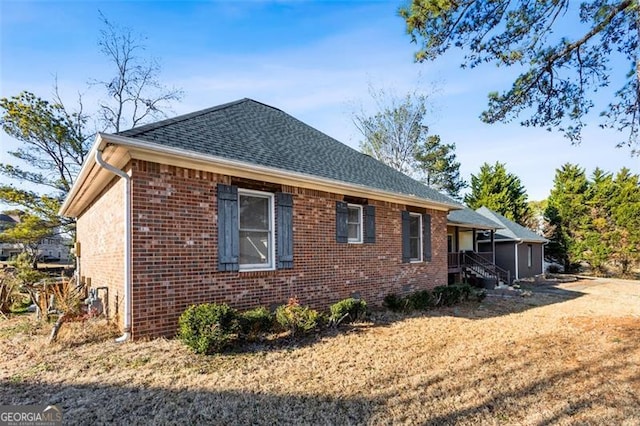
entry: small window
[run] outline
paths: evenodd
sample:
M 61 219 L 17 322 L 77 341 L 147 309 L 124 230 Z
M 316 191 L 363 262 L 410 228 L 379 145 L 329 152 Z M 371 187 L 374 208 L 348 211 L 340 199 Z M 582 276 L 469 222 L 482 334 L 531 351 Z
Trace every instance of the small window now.
M 527 252 L 527 265 L 530 269 L 532 266 L 533 255 L 532 252 L 532 245 L 529 244 L 527 247 L 528 251 Z
M 273 194 L 251 191 L 239 191 L 239 201 L 238 205 L 239 211 L 239 265 L 241 270 L 260 269 L 272 269 L 274 264 L 273 217 Z
M 347 225 L 348 229 L 348 243 L 362 243 L 362 206 L 358 205 L 353 205 L 349 204 L 348 207 Z
M 409 233 L 410 255 L 410 262 L 422 262 L 422 215 L 413 213 L 410 213 L 409 224 Z

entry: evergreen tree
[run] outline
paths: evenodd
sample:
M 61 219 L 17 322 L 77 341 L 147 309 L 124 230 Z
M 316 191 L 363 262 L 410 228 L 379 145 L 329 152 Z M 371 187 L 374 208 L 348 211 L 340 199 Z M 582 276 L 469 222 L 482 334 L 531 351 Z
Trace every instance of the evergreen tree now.
M 421 173 L 421 180 L 428 186 L 457 198 L 458 198 L 461 190 L 467 186 L 466 182 L 460 177 L 460 163 L 456 161 L 455 148 L 455 144 L 445 144 L 441 142 L 440 136 L 436 135 L 429 135 L 423 145 L 419 146 L 415 155 L 416 161 L 416 167 Z
M 631 174 L 628 169 L 624 168 L 618 172 L 613 181 L 613 192 L 609 203 L 611 212 L 611 219 L 615 227 L 611 243 L 613 249 L 613 258 L 620 266 L 622 275 L 629 274 L 630 266 L 640 261 L 640 176 Z
M 556 170 L 554 185 L 548 198 L 548 204 L 545 215 L 551 227 L 551 232 L 549 236 L 550 242 L 546 251 L 549 256 L 561 262 L 565 267 L 565 271 L 571 271 L 582 258 L 582 249 L 580 235 L 580 230 L 585 222 L 588 214 L 588 207 L 585 202 L 589 185 L 584 170 L 578 166 L 568 163 Z
M 478 175 L 471 175 L 471 192 L 464 197 L 465 202 L 472 210 L 484 206 L 499 213 L 507 218 L 525 226 L 531 215 L 531 211 L 527 202 L 527 196 L 526 191 L 519 178 L 515 175 L 506 171 L 504 163 L 496 162 L 493 166 L 487 163 L 482 164 Z
M 581 229 L 576 230 L 574 237 L 574 242 L 581 252 L 581 259 L 590 264 L 594 272 L 601 274 L 605 272 L 607 263 L 611 256 L 613 249 L 612 238 L 614 234 L 614 225 L 611 220 L 610 203 L 614 189 L 612 175 L 596 167 L 588 184 L 585 195 L 586 215 Z

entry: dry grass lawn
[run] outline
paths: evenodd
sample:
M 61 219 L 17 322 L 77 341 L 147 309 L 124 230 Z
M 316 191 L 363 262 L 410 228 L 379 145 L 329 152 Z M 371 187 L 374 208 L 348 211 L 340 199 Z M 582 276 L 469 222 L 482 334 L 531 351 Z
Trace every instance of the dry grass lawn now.
M 640 425 L 640 282 L 598 279 L 534 288 L 532 297 L 489 297 L 483 302 L 432 311 L 425 315 L 405 316 L 377 313 L 374 322 L 302 342 L 259 347 L 253 351 L 217 356 L 196 356 L 176 340 L 157 340 L 119 344 L 113 342 L 114 331 L 91 323 L 62 327 L 60 343 L 48 347 L 45 343 L 50 326 L 38 327 L 26 316 L 0 321 L 0 404 L 60 404 L 67 424 L 460 424 L 558 425 L 575 424 Z

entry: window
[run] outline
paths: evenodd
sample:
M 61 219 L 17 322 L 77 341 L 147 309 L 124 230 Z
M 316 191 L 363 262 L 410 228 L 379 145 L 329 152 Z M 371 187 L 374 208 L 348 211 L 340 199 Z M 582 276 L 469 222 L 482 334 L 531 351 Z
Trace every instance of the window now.
M 375 206 L 369 205 L 349 204 L 343 201 L 336 201 L 336 243 L 364 243 L 366 244 L 375 243 Z
M 431 215 L 426 213 L 422 214 L 405 210 L 401 212 L 402 226 L 402 263 L 430 262 L 432 260 L 431 237 Z
M 273 217 L 273 194 L 251 191 L 240 191 L 238 192 L 239 226 L 239 265 L 241 270 L 252 269 L 272 269 L 274 264 Z
M 293 194 L 278 192 L 274 194 L 249 190 L 240 190 L 235 185 L 217 184 L 217 233 L 218 271 L 226 272 L 259 270 L 290 269 L 294 267 L 293 250 Z
M 358 205 L 353 205 L 349 204 L 347 208 L 348 210 L 347 220 L 348 236 L 348 243 L 362 243 L 362 206 Z
M 422 215 L 414 213 L 410 213 L 409 220 L 409 234 L 410 256 L 410 262 L 422 262 Z
M 533 255 L 532 250 L 532 246 L 530 243 L 527 247 L 527 264 L 528 268 L 531 268 L 532 266 Z

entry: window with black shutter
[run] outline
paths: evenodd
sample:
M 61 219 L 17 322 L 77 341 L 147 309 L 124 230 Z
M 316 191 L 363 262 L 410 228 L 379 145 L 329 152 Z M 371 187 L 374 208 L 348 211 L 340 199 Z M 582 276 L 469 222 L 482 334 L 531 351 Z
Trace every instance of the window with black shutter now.
M 219 184 L 217 188 L 218 212 L 218 271 L 239 271 L 262 270 L 293 268 L 293 200 L 291 194 L 279 193 L 275 194 L 259 191 L 239 189 L 235 186 Z M 277 211 L 277 217 L 273 216 Z

